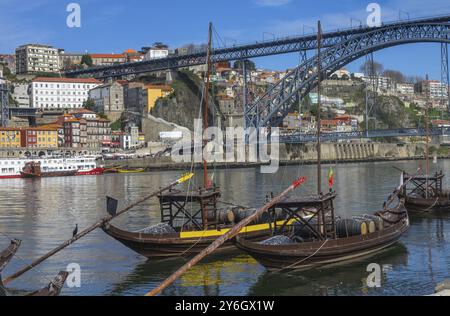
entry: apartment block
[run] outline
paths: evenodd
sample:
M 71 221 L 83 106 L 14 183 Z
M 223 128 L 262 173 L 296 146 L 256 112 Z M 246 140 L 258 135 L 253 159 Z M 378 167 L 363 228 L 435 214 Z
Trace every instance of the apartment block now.
M 16 74 L 30 74 L 42 72 L 53 73 L 58 73 L 60 69 L 59 53 L 57 49 L 51 46 L 36 44 L 28 44 L 16 48 Z

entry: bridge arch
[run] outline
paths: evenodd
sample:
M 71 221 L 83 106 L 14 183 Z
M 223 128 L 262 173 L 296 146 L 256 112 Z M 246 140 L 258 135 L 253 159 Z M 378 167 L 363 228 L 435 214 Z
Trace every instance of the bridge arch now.
M 430 23 L 425 24 L 419 24 L 392 26 L 377 29 L 367 33 L 359 35 L 325 50 L 321 54 L 321 79 L 325 80 L 331 74 L 348 64 L 370 53 L 391 47 L 408 44 L 424 42 L 435 43 L 450 43 L 450 24 L 444 23 Z M 318 57 L 314 56 L 288 74 L 264 95 L 256 100 L 246 111 L 245 116 L 247 127 L 266 127 L 279 125 L 290 111 L 294 103 L 305 96 L 318 85 Z

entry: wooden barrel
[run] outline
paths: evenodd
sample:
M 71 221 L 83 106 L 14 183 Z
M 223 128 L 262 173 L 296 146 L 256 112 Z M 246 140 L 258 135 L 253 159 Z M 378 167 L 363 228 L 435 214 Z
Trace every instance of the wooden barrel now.
M 376 227 L 376 230 L 381 231 L 385 230 L 384 229 L 384 222 L 382 218 L 378 216 L 374 215 L 370 215 L 366 214 L 362 216 L 374 222 Z
M 235 223 L 235 215 L 233 211 L 232 210 L 224 209 L 220 209 L 215 212 L 215 214 L 214 215 L 214 211 L 209 212 L 208 215 L 208 220 L 217 222 L 217 224 L 226 224 L 226 225 Z
M 233 210 L 233 211 L 235 218 L 235 222 L 238 223 L 242 221 L 244 219 L 256 213 L 258 211 L 255 209 L 249 209 L 237 208 Z M 266 212 L 262 214 L 252 223 L 254 224 L 258 224 L 267 223 L 270 221 L 270 217 L 268 213 Z
M 368 233 L 373 233 L 377 231 L 377 229 L 376 225 L 374 221 L 370 219 L 365 217 L 366 216 L 356 216 L 358 217 L 353 217 L 353 219 L 361 222 L 365 222 L 367 226 Z
M 360 221 L 352 219 L 340 219 L 336 221 L 336 232 L 338 237 L 341 238 L 351 237 L 354 236 L 367 235 L 368 230 L 367 225 L 365 221 Z

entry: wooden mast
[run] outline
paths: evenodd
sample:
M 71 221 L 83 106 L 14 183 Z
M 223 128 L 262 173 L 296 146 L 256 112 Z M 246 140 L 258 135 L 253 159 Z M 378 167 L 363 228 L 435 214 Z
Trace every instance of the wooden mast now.
M 208 108 L 209 102 L 210 76 L 212 66 L 211 62 L 212 40 L 212 31 L 213 27 L 210 21 L 209 26 L 208 42 L 207 53 L 207 65 L 206 80 L 204 89 L 203 120 L 203 128 L 202 135 L 204 135 L 204 132 L 208 129 L 209 107 Z M 204 185 L 204 190 L 208 189 L 209 185 L 208 169 L 207 160 L 204 155 L 204 149 L 203 151 L 203 156 L 204 178 L 203 177 Z M 208 139 L 203 138 L 205 147 L 208 143 Z
M 430 170 L 429 151 L 430 153 L 429 146 L 429 113 L 430 99 L 429 96 L 426 104 L 425 115 L 425 119 L 426 139 L 426 150 L 425 155 L 426 153 L 426 190 L 425 192 L 427 200 L 428 198 L 429 178 L 430 174 Z
M 317 170 L 318 192 L 318 196 L 322 194 L 322 190 L 321 159 L 321 44 L 322 38 L 321 23 L 322 22 L 318 21 L 318 30 L 317 39 L 318 55 L 317 59 L 318 63 L 317 62 L 318 81 L 317 90 L 318 94 L 317 113 L 316 117 L 317 123 L 317 153 L 318 155 Z

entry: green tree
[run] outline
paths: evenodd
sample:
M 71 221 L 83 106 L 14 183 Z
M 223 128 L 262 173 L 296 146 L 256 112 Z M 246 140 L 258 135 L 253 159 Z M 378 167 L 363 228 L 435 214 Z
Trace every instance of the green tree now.
M 87 54 L 82 56 L 81 64 L 83 65 L 83 64 L 89 67 L 92 67 L 93 65 L 93 61 L 91 56 Z
M 87 100 L 83 102 L 83 108 L 93 111 L 95 110 L 95 104 L 94 100 L 90 99 L 87 99 Z

